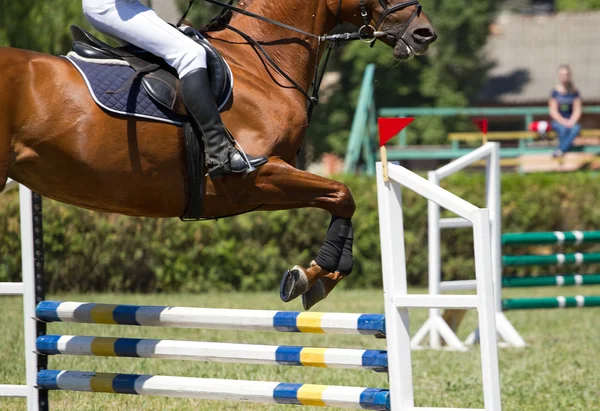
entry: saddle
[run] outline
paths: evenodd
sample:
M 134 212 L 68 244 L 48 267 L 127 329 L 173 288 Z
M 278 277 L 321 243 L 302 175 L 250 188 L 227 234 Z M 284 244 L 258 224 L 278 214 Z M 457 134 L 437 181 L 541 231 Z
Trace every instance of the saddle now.
M 74 40 L 72 50 L 78 56 L 94 64 L 102 64 L 102 60 L 110 61 L 121 60 L 125 62 L 135 71 L 132 77 L 133 81 L 138 79 L 151 100 L 163 107 L 181 116 L 184 133 L 184 139 L 186 151 L 188 178 L 188 194 L 186 210 L 180 218 L 184 221 L 196 221 L 200 219 L 203 211 L 204 197 L 204 149 L 196 135 L 200 132 L 195 129 L 190 121 L 180 98 L 180 84 L 176 71 L 162 59 L 144 50 L 129 44 L 122 47 L 113 47 L 101 41 L 88 32 L 78 26 L 72 25 L 71 32 Z M 216 49 L 196 30 L 191 27 L 185 27 L 182 32 L 204 48 L 207 54 L 207 66 L 211 82 L 212 91 L 218 107 L 222 108 L 227 103 L 232 91 L 232 75 L 226 62 Z
M 144 50 L 133 45 L 128 45 L 121 47 L 113 47 L 96 38 L 91 33 L 73 24 L 70 29 L 74 41 L 72 49 L 78 56 L 89 59 L 100 60 L 122 60 L 126 62 L 137 72 L 137 76 L 141 78 L 141 83 L 148 94 L 152 99 L 166 108 L 184 116 L 188 115 L 180 103 L 179 93 L 180 87 L 177 72 L 162 59 Z M 198 31 L 191 27 L 185 27 L 182 32 L 204 48 L 207 54 L 207 63 L 213 94 L 218 106 L 222 107 L 227 101 L 231 92 L 231 73 L 225 61 L 221 55 Z

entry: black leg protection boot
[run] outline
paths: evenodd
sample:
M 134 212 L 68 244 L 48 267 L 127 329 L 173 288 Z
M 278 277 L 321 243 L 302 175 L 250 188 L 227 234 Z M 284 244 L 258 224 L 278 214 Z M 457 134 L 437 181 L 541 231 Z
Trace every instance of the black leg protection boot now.
M 267 162 L 267 157 L 244 156 L 235 146 L 223 124 L 212 91 L 207 69 L 195 69 L 180 79 L 184 102 L 189 114 L 193 119 L 197 127 L 201 130 L 207 158 L 208 175 L 213 179 L 221 178 L 231 173 L 247 173 Z

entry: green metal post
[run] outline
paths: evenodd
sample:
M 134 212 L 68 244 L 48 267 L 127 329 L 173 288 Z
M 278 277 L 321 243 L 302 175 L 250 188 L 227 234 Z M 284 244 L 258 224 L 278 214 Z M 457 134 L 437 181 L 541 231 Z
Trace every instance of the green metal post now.
M 524 130 L 528 130 L 529 126 L 533 121 L 533 114 L 529 113 L 528 112 L 525 116 L 524 121 Z
M 373 83 L 375 68 L 375 64 L 369 64 L 366 68 L 364 75 L 350 134 L 345 158 L 344 171 L 348 173 L 356 171 L 361 152 L 363 145 L 363 139 L 368 138 L 366 131 L 368 126 L 369 108 L 372 103 L 374 90 Z
M 398 142 L 400 147 L 406 147 L 407 145 L 407 128 L 406 128 L 402 130 L 399 135 Z M 406 115 L 399 115 L 398 117 L 402 118 L 406 117 Z
M 528 130 L 529 126 L 533 121 L 533 114 L 529 113 L 525 115 L 525 119 L 524 130 Z M 528 149 L 527 148 L 527 144 L 531 143 L 534 140 L 530 138 L 525 140 L 520 140 L 520 147 L 522 143 L 523 149 L 524 150 Z
M 378 142 L 378 130 L 377 113 L 375 103 L 372 98 L 369 108 L 369 115 L 367 123 L 367 136 L 364 140 L 363 145 L 363 155 L 366 166 L 366 175 L 371 176 L 375 176 L 376 172 L 376 167 L 375 167 L 377 159 L 376 152 L 376 147 L 375 143 Z

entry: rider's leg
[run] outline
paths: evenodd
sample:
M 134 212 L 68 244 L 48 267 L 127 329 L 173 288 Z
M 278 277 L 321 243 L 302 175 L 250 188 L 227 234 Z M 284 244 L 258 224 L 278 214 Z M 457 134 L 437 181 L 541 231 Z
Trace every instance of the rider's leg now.
M 266 163 L 268 159 L 264 157 L 256 157 L 248 156 L 249 164 L 239 151 L 231 143 L 230 137 L 221 120 L 217 106 L 214 99 L 196 93 L 195 90 L 206 90 L 211 91 L 211 86 L 206 68 L 198 68 L 181 77 L 181 84 L 184 102 L 189 112 L 202 132 L 206 151 L 212 151 L 207 160 L 208 173 L 212 179 L 222 178 L 229 173 L 245 173 L 250 171 L 250 166 L 257 167 Z
M 222 123 L 218 108 L 214 100 L 207 70 L 206 55 L 204 48 L 164 21 L 151 9 L 143 5 L 137 0 L 83 0 L 84 13 L 93 26 L 103 33 L 119 38 L 144 49 L 162 58 L 177 71 L 181 80 L 184 103 L 195 122 L 202 132 L 207 158 L 207 164 L 211 178 L 219 178 L 228 173 L 242 173 L 251 169 L 234 145 Z M 251 158 L 252 166 L 258 166 L 264 164 L 267 158 Z

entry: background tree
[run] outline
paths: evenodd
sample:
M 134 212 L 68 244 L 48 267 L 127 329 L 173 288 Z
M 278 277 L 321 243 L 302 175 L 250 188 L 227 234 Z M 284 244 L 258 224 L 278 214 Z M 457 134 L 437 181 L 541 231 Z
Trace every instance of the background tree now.
M 504 9 L 530 13 L 532 10 L 534 5 L 538 6 L 553 8 L 556 12 L 573 11 L 583 11 L 596 10 L 600 9 L 600 0 L 502 0 L 502 6 Z
M 80 0 L 54 0 L 50 1 L 36 0 L 0 0 L 0 46 L 7 46 L 32 50 L 53 54 L 63 54 L 68 52 L 72 42 L 69 28 L 70 24 L 76 24 L 88 29 L 92 29 L 83 15 Z
M 577 11 L 600 10 L 600 0 L 556 0 L 556 7 L 557 11 Z

